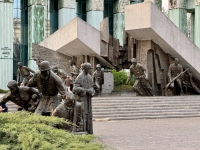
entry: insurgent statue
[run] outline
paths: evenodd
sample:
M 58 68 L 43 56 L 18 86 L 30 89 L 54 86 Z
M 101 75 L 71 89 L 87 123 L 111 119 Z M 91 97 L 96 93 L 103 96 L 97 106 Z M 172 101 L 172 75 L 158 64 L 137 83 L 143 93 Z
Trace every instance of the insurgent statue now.
M 139 63 L 138 64 L 136 58 L 132 58 L 131 63 L 132 61 L 132 65 L 130 67 L 130 74 L 126 82 L 127 85 L 128 83 L 131 79 L 134 74 L 135 78 L 135 82 L 134 80 L 133 90 L 141 96 L 153 96 L 154 94 L 151 84 L 148 79 L 148 73 L 147 68 L 146 68 L 142 65 Z M 145 92 L 143 92 L 141 88 L 143 88 Z
M 69 61 L 70 69 L 70 73 L 73 72 L 79 74 L 79 70 L 77 66 L 76 67 L 76 63 L 72 60 Z
M 169 67 L 168 72 L 169 82 L 171 82 L 170 86 L 168 87 L 172 89 L 174 88 L 174 84 L 175 84 L 179 87 L 180 91 L 180 95 L 184 95 L 182 87 L 182 77 L 183 77 L 182 75 L 183 69 L 182 65 L 179 64 L 179 59 L 177 58 L 176 57 L 174 63 L 172 63 Z M 175 78 L 176 78 L 174 81 L 172 80 Z M 179 76 L 178 78 L 175 77 Z
M 17 105 L 18 105 L 24 109 L 24 110 L 28 110 L 28 109 L 30 106 L 30 101 L 32 97 L 32 95 L 37 95 L 39 98 L 39 91 L 35 88 L 29 87 L 23 86 L 25 87 L 19 87 L 16 81 L 14 80 L 10 80 L 12 81 L 9 81 L 7 86 L 10 90 L 9 92 L 4 95 L 0 101 L 0 104 L 5 104 L 9 101 L 11 101 Z
M 185 92 L 184 93 L 186 94 L 188 90 L 189 89 L 187 88 L 192 89 L 198 93 L 200 93 L 200 89 L 198 85 L 200 85 L 200 82 L 195 78 L 191 72 L 189 72 L 189 68 L 187 68 L 187 70 L 183 77 L 183 82 L 182 83 L 183 87 L 185 90 L 184 89 Z
M 66 120 L 71 122 L 75 124 L 77 126 L 73 126 L 65 125 L 59 128 L 63 128 L 66 129 L 70 131 L 77 132 L 81 131 L 83 124 L 82 116 L 82 112 L 81 103 L 80 103 L 76 101 L 73 93 L 71 92 L 69 92 L 69 97 L 65 98 L 63 102 L 56 107 L 52 114 L 52 116 L 54 116 L 66 119 Z
M 22 83 L 26 86 L 28 83 L 28 82 L 33 75 L 32 76 L 31 72 L 34 73 L 36 72 L 30 69 L 30 68 L 26 66 L 22 66 L 22 63 L 20 62 L 18 62 L 18 66 L 17 73 L 18 71 L 17 80 L 17 84 L 20 80 L 20 74 L 23 78 L 23 79 Z
M 28 109 L 29 112 L 35 112 L 36 109 L 39 103 L 39 99 L 38 95 L 34 94 L 33 94 L 31 99 L 29 103 L 29 105 L 31 105 Z
M 101 69 L 101 65 L 99 64 L 96 65 L 96 70 L 93 74 L 92 79 L 93 77 L 93 84 L 95 91 L 95 93 L 100 95 L 102 90 L 102 84 L 104 84 L 104 73 Z
M 73 92 L 79 96 L 79 100 L 78 100 L 81 104 L 83 112 L 83 128 L 82 132 L 86 132 L 89 134 L 93 134 L 92 114 L 92 106 L 91 99 L 95 92 L 94 91 L 92 84 L 93 83 L 91 75 L 89 74 L 91 66 L 91 64 L 89 63 L 83 63 L 81 67 L 82 67 L 83 71 L 79 74 L 75 81 L 73 89 Z
M 52 69 L 53 72 L 61 78 L 64 83 L 66 78 L 67 77 L 67 73 L 62 69 L 60 69 L 56 66 L 53 66 Z
M 62 81 L 60 77 L 57 76 L 54 72 L 50 70 L 50 65 L 48 61 L 43 61 L 37 66 L 39 67 L 39 71 L 36 73 L 34 75 L 30 80 L 27 86 L 32 87 L 36 87 L 42 95 L 40 99 L 40 101 L 37 108 L 35 112 L 42 115 L 51 115 L 51 114 L 55 108 L 59 105 L 62 99 L 61 98 L 62 95 L 63 98 L 67 96 L 68 94 L 67 90 Z M 61 96 L 59 95 L 58 96 L 58 91 L 61 95 Z

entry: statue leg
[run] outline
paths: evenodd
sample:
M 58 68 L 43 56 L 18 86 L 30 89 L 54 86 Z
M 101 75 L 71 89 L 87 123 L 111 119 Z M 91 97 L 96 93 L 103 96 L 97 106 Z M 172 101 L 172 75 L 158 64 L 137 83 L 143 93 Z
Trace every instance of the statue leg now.
M 143 96 L 143 94 L 141 90 L 140 90 L 138 86 L 139 81 L 140 80 L 136 79 L 133 86 L 133 90 L 141 96 Z
M 180 95 L 184 95 L 184 92 L 183 92 L 181 80 L 178 78 L 177 80 L 176 78 L 176 82 L 180 89 Z

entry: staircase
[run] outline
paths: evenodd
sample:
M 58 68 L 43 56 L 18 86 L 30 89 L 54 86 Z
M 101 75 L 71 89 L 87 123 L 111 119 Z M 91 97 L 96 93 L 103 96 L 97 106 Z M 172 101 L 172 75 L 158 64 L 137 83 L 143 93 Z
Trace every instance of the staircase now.
M 165 97 L 161 96 L 159 97 L 93 97 L 92 100 L 93 119 L 96 120 L 106 119 L 109 120 L 123 120 L 144 119 L 167 118 L 193 117 L 200 117 L 200 96 L 179 96 Z

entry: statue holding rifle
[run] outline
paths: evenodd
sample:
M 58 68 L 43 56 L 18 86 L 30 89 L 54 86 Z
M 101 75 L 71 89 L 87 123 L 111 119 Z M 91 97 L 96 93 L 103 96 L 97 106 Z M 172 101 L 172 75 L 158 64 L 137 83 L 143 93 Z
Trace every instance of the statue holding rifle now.
M 183 73 L 183 69 L 182 65 L 179 64 L 179 59 L 177 58 L 176 57 L 174 63 L 169 66 L 168 72 L 169 82 L 166 86 L 166 88 L 170 88 L 173 89 L 175 85 L 175 84 L 179 87 L 180 91 L 180 95 L 184 95 L 182 87 L 182 78 L 183 74 L 185 71 Z

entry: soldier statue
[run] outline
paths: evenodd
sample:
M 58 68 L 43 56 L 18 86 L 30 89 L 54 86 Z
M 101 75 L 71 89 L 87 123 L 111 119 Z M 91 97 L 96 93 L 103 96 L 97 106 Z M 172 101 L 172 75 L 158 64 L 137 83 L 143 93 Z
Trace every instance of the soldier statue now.
M 32 95 L 37 95 L 39 98 L 39 91 L 37 89 L 30 87 L 22 87 L 18 86 L 17 82 L 15 80 L 11 80 L 10 82 L 9 80 L 7 87 L 11 90 L 3 96 L 0 101 L 0 106 L 1 104 L 5 104 L 9 101 L 11 101 L 17 105 L 18 105 L 24 109 L 24 110 L 28 110 L 28 108 L 29 108 L 31 104 L 30 105 L 30 101 L 32 97 Z
M 57 66 L 53 66 L 52 69 L 53 72 L 61 78 L 64 83 L 65 83 L 65 80 L 67 76 L 67 74 L 63 69 L 59 69 Z
M 133 90 L 141 96 L 151 96 L 155 95 L 152 93 L 154 93 L 151 85 L 148 79 L 148 77 L 147 68 L 146 68 L 142 65 L 139 63 L 138 64 L 136 58 L 132 58 L 131 63 L 132 61 L 132 65 L 130 67 L 130 74 L 126 82 L 127 85 L 128 83 L 131 79 L 134 74 L 135 78 L 135 81 L 133 86 Z M 144 89 L 142 92 L 142 88 Z
M 22 66 L 22 63 L 20 62 L 18 62 L 18 66 L 17 73 L 18 71 L 17 79 L 17 83 L 19 83 L 20 79 L 20 74 L 23 78 L 23 79 L 22 83 L 24 84 L 25 87 L 28 83 L 28 82 L 33 75 L 30 73 L 34 73 L 36 72 L 30 69 L 30 68 L 26 66 Z
M 70 69 L 70 73 L 73 72 L 77 74 L 79 74 L 79 70 L 77 66 L 76 67 L 76 63 L 72 60 L 69 61 Z
M 67 130 L 75 132 L 79 132 L 81 129 L 83 125 L 82 114 L 82 112 L 81 103 L 77 102 L 75 98 L 73 93 L 70 90 L 69 95 L 69 97 L 64 99 L 64 101 L 56 107 L 52 114 L 52 116 L 54 116 L 62 118 L 75 124 L 76 126 L 65 125 L 60 127 L 61 128 L 67 129 Z
M 83 71 L 78 75 L 75 81 L 73 89 L 73 92 L 79 96 L 79 97 L 78 101 L 81 103 L 83 114 L 83 127 L 82 132 L 86 132 L 89 134 L 93 134 L 92 114 L 92 112 L 91 97 L 95 94 L 92 84 L 93 83 L 91 75 L 89 73 L 91 68 L 91 64 L 89 63 L 83 63 L 81 66 Z
M 39 71 L 36 73 L 34 75 L 30 80 L 27 86 L 32 87 L 36 87 L 42 95 L 40 99 L 40 101 L 37 108 L 35 112 L 42 115 L 51 115 L 53 111 L 60 103 L 62 99 L 61 96 L 64 98 L 68 95 L 67 89 L 66 88 L 60 77 L 57 76 L 54 72 L 50 70 L 50 65 L 48 61 L 43 61 L 37 66 L 39 67 Z M 58 96 L 58 92 L 62 95 L 60 96 L 59 94 Z
M 104 84 L 104 73 L 101 69 L 101 65 L 99 64 L 96 65 L 96 70 L 93 74 L 92 79 L 93 77 L 93 84 L 95 91 L 95 93 L 100 95 L 102 90 L 102 84 Z
M 173 81 L 173 79 L 179 75 L 182 74 L 183 71 L 183 69 L 182 65 L 179 64 L 179 59 L 177 58 L 176 57 L 174 63 L 172 63 L 169 67 L 168 72 L 169 82 L 171 82 L 170 86 L 168 86 L 172 89 L 174 88 L 174 84 L 175 84 L 179 87 L 180 91 L 180 95 L 184 95 L 183 89 L 182 86 L 182 78 L 183 76 L 181 75 L 181 76 L 177 78 Z

